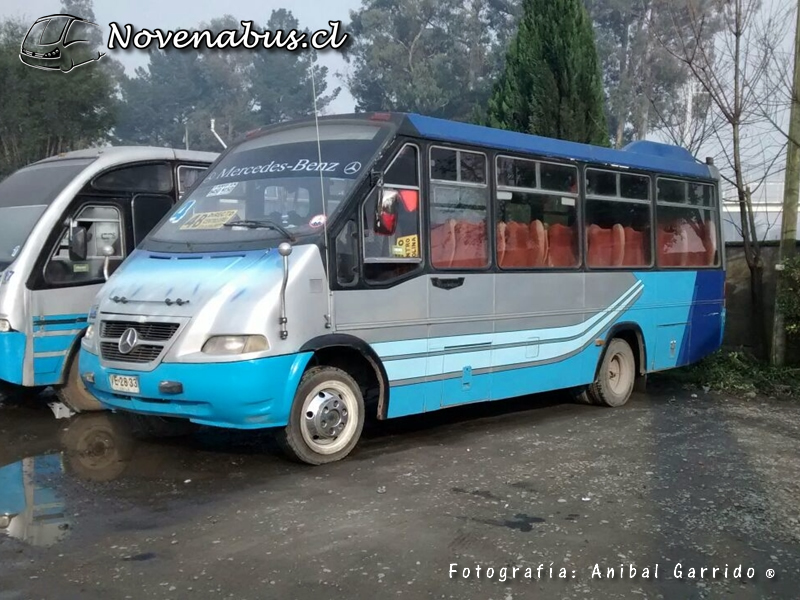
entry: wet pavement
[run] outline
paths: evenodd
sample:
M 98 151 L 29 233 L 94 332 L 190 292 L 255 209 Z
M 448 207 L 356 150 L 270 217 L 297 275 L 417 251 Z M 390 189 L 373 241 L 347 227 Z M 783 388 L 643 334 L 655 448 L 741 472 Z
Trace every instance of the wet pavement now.
M 16 514 L 0 537 L 0 600 L 168 598 L 464 598 L 510 600 L 517 598 L 795 598 L 800 581 L 800 403 L 765 399 L 747 400 L 663 388 L 633 399 L 627 407 L 613 410 L 574 405 L 559 396 L 537 396 L 514 401 L 454 409 L 426 416 L 368 425 L 358 450 L 344 462 L 313 468 L 286 462 L 268 434 L 205 430 L 190 437 L 151 441 L 133 440 L 117 416 L 99 412 L 58 421 L 43 402 L 16 402 L 0 406 L 0 514 Z

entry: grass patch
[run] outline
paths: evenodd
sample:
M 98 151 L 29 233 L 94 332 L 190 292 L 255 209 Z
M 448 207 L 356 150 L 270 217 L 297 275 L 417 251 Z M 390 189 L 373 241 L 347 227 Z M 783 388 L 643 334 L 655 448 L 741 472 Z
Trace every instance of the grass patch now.
M 800 368 L 782 367 L 774 367 L 758 360 L 748 353 L 742 351 L 720 350 L 694 365 L 654 374 L 653 378 L 661 381 L 695 386 L 717 391 L 745 395 L 758 395 L 800 397 Z

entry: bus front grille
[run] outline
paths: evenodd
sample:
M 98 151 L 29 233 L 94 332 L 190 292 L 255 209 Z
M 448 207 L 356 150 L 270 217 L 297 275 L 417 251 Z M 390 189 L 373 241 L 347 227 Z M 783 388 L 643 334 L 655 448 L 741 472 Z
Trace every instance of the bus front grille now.
M 169 341 L 178 329 L 180 324 L 174 323 L 150 322 L 141 323 L 137 322 L 117 321 L 109 321 L 103 320 L 101 326 L 100 337 L 105 338 L 119 339 L 127 329 L 134 329 L 137 333 L 138 337 L 143 341 L 164 342 Z
M 164 347 L 163 346 L 142 344 L 137 346 L 127 354 L 123 354 L 119 349 L 118 342 L 101 342 L 101 354 L 103 359 L 108 361 L 138 363 L 149 363 L 158 359 Z

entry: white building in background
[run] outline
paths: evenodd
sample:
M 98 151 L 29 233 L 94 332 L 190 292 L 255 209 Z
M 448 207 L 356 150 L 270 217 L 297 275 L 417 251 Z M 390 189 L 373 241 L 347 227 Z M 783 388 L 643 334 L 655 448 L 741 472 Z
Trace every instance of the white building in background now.
M 784 185 L 784 181 L 769 181 L 760 187 L 753 195 L 754 218 L 759 241 L 776 241 L 780 239 L 782 223 L 782 209 Z M 740 208 L 735 188 L 723 189 L 723 235 L 726 243 L 738 243 L 743 241 L 741 231 Z M 800 232 L 800 216 L 799 214 L 797 228 Z

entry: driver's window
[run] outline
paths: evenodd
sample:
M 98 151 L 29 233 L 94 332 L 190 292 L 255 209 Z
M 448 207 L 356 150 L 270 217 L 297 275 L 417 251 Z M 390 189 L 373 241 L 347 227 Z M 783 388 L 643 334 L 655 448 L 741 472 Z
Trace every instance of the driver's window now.
M 421 225 L 420 220 L 421 191 L 419 183 L 419 150 L 414 144 L 407 144 L 398 153 L 384 174 L 384 189 L 374 189 L 363 204 L 362 215 L 364 238 L 364 248 L 365 278 L 369 281 L 382 283 L 402 276 L 417 269 L 422 263 Z M 381 211 L 378 212 L 379 199 Z
M 109 255 L 109 273 L 113 271 L 124 259 L 124 247 L 122 219 L 119 209 L 113 206 L 88 205 L 82 208 L 64 232 L 45 268 L 45 278 L 48 283 L 58 285 L 102 282 L 104 278 L 104 265 L 106 256 Z M 86 258 L 76 256 L 70 251 L 73 239 L 79 229 L 85 230 L 86 248 Z

